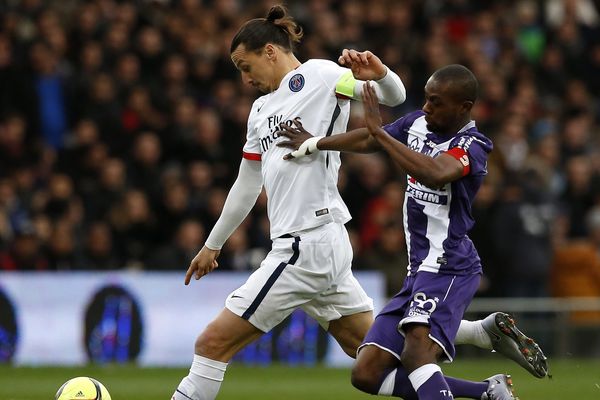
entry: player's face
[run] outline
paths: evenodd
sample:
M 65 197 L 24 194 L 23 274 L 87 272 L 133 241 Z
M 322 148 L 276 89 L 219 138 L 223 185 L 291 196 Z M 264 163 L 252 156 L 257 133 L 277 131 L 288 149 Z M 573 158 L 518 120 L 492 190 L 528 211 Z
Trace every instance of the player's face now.
M 452 91 L 452 87 L 447 83 L 440 82 L 432 78 L 430 78 L 425 86 L 425 103 L 422 108 L 425 113 L 425 120 L 429 131 L 440 134 L 454 134 L 456 129 L 460 128 L 459 124 L 463 121 L 465 113 L 464 101 L 459 101 Z
M 270 57 L 264 49 L 258 52 L 250 51 L 246 51 L 245 46 L 241 43 L 231 54 L 231 58 L 237 69 L 241 72 L 242 80 L 244 83 L 255 87 L 263 93 L 269 93 L 276 89 L 274 79 L 273 64 Z

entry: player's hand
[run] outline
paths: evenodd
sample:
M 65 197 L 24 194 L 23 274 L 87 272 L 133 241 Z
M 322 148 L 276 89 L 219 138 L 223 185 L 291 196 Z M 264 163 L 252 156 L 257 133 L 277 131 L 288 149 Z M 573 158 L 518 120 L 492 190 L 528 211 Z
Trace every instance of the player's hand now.
M 368 130 L 371 135 L 376 135 L 381 133 L 382 118 L 381 117 L 377 97 L 374 89 L 368 81 L 364 83 L 363 88 L 362 98 L 363 102 L 365 123 Z
M 386 76 L 387 71 L 386 67 L 378 57 L 369 51 L 360 52 L 352 49 L 344 49 L 340 57 L 338 58 L 338 62 L 343 66 L 350 68 L 355 78 L 361 80 L 367 81 L 368 80 L 379 80 Z
M 218 267 L 218 263 L 216 259 L 220 253 L 220 250 L 213 250 L 203 246 L 202 248 L 194 258 L 191 262 L 185 276 L 185 285 L 188 285 L 194 276 L 197 281 L 203 276 L 207 274 L 212 271 Z
M 295 151 L 289 153 L 284 156 L 284 160 L 289 160 L 311 154 L 317 149 L 308 149 L 310 142 L 307 143 L 307 140 L 313 138 L 314 136 L 304 129 L 299 119 L 293 119 L 294 127 L 283 123 L 280 124 L 280 128 L 279 135 L 287 138 L 288 140 L 277 143 L 278 148 L 279 147 L 289 148 Z

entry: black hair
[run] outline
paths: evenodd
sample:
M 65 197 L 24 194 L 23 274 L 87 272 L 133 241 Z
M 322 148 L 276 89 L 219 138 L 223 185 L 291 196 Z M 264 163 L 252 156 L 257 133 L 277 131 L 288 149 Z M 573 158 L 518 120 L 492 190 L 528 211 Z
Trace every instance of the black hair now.
M 478 82 L 474 74 L 469 69 L 462 65 L 458 64 L 452 64 L 441 68 L 434 72 L 435 73 L 431 77 L 439 82 L 447 83 L 451 85 L 455 96 L 462 101 L 470 101 L 475 102 L 478 96 L 479 86 Z
M 233 38 L 230 49 L 230 54 L 242 43 L 247 51 L 256 51 L 262 49 L 268 42 L 279 46 L 288 52 L 294 51 L 294 44 L 299 42 L 303 35 L 303 31 L 289 14 L 287 9 L 282 5 L 274 5 L 269 11 L 266 18 L 258 18 L 250 20 L 243 25 Z

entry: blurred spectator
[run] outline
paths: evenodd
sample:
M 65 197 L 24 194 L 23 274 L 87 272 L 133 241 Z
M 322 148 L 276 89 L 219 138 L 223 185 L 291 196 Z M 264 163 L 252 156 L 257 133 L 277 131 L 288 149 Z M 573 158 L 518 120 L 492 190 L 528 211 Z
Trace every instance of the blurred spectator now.
M 600 206 L 597 206 L 587 214 L 587 227 L 589 235 L 585 238 L 563 242 L 556 248 L 554 261 L 552 267 L 552 294 L 561 297 L 600 297 Z M 580 311 L 572 314 L 572 320 L 581 323 L 600 323 L 600 312 L 588 312 Z
M 548 296 L 549 273 L 552 254 L 551 239 L 552 222 L 556 214 L 555 207 L 544 190 L 542 178 L 534 171 L 529 171 L 513 177 L 512 181 L 505 183 L 494 218 L 492 226 L 494 233 L 493 240 L 496 245 L 497 252 L 495 257 L 502 272 L 501 282 L 503 295 L 518 297 L 531 297 Z
M 19 114 L 8 113 L 0 123 L 0 174 L 5 175 L 9 174 L 20 168 L 30 167 L 34 165 L 38 162 L 41 156 L 41 149 L 35 141 L 28 141 L 26 135 L 27 123 L 23 116 Z
M 68 221 L 64 220 L 56 223 L 49 237 L 47 249 L 48 265 L 49 269 L 56 270 L 72 270 L 81 268 L 78 262 L 79 262 L 75 240 L 75 236 L 72 228 Z
M 197 221 L 192 219 L 187 219 L 180 223 L 173 237 L 172 243 L 160 247 L 151 253 L 145 264 L 148 269 L 185 271 L 194 257 L 203 245 L 205 238 L 205 234 L 203 226 Z
M 89 224 L 83 242 L 83 247 L 81 256 L 81 260 L 79 264 L 82 269 L 93 270 L 107 270 L 121 268 L 123 264 L 114 247 L 114 242 L 112 233 L 109 225 L 104 222 L 97 221 Z
M 131 153 L 132 157 L 128 169 L 128 174 L 130 183 L 133 187 L 144 191 L 154 198 L 160 194 L 160 178 L 162 149 L 160 141 L 157 135 L 152 132 L 148 131 L 140 134 L 135 140 L 132 146 Z
M 121 159 L 113 158 L 106 161 L 101 168 L 98 185 L 94 190 L 90 192 L 86 200 L 86 218 L 91 221 L 96 220 L 101 220 L 107 217 L 108 213 L 113 205 L 120 201 L 127 189 L 127 180 L 126 167 L 124 163 Z
M 50 147 L 56 149 L 63 147 L 64 143 L 64 137 L 67 129 L 68 117 L 67 113 L 68 103 L 68 95 L 65 81 L 58 68 L 59 61 L 58 56 L 48 43 L 42 41 L 38 41 L 31 46 L 29 53 L 32 67 L 34 72 L 33 83 L 37 96 L 38 118 L 40 123 L 41 133 L 45 143 Z
M 246 230 L 238 228 L 230 237 L 224 246 L 219 259 L 219 270 L 229 270 L 246 271 L 251 270 L 258 266 L 253 255 L 249 245 Z M 266 254 L 262 254 L 264 257 Z M 260 257 L 258 260 L 262 260 Z
M 181 180 L 168 182 L 163 186 L 161 199 L 160 203 L 157 207 L 158 223 L 160 235 L 159 239 L 163 242 L 168 242 L 174 235 L 181 223 L 185 220 L 190 217 L 190 196 L 188 186 Z
M 402 284 L 407 273 L 408 257 L 402 221 L 398 221 L 393 219 L 388 220 L 382 225 L 380 234 L 371 249 L 367 251 L 360 260 L 361 265 L 357 265 L 356 261 L 353 266 L 363 269 L 372 269 L 382 271 L 385 275 L 387 285 L 386 288 L 386 293 L 390 296 L 398 292 L 402 286 Z
M 0 269 L 5 270 L 21 271 L 40 270 L 45 270 L 49 267 L 47 258 L 43 255 L 42 247 L 34 227 L 30 221 L 22 221 L 19 226 L 15 227 L 13 240 L 7 250 L 0 252 Z
M 586 156 L 571 157 L 567 162 L 566 167 L 566 186 L 561 198 L 564 207 L 566 208 L 569 222 L 569 237 L 575 238 L 585 236 L 587 232 L 585 221 L 585 216 L 593 205 L 595 200 L 595 192 L 597 189 L 592 186 L 593 179 L 590 160 Z
M 120 257 L 125 261 L 125 266 L 130 267 L 139 268 L 143 267 L 143 261 L 149 252 L 156 246 L 159 227 L 152 211 L 148 197 L 144 192 L 137 190 L 131 190 L 126 192 L 120 202 L 113 206 L 110 212 L 110 220 L 115 232 L 115 241 Z

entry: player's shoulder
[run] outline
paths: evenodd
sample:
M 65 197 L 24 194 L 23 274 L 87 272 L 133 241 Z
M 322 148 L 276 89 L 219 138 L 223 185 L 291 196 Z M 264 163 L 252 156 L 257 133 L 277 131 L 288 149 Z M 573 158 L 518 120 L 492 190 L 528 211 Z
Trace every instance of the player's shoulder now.
M 457 134 L 451 143 L 451 147 L 459 147 L 467 150 L 475 143 L 488 153 L 492 151 L 493 145 L 491 139 L 480 132 L 473 122 L 472 125 Z
M 310 68 L 320 68 L 327 67 L 344 68 L 342 67 L 336 63 L 330 60 L 324 59 L 310 59 L 301 64 L 305 67 Z
M 302 64 L 301 69 L 302 73 L 315 73 L 321 76 L 327 76 L 332 75 L 338 76 L 349 70 L 346 68 L 341 66 L 334 62 L 330 60 L 322 59 L 310 59 Z
M 394 129 L 399 130 L 405 130 L 410 128 L 419 118 L 424 117 L 425 113 L 421 110 L 416 110 L 406 114 L 389 124 L 387 124 L 385 128 L 392 130 Z
M 420 118 L 425 116 L 425 112 L 422 110 L 416 110 L 405 114 L 403 117 L 399 118 L 405 121 L 410 121 L 411 123 Z
M 265 103 L 270 95 L 271 94 L 266 94 L 259 97 L 253 102 L 250 113 L 251 116 L 259 111 Z

